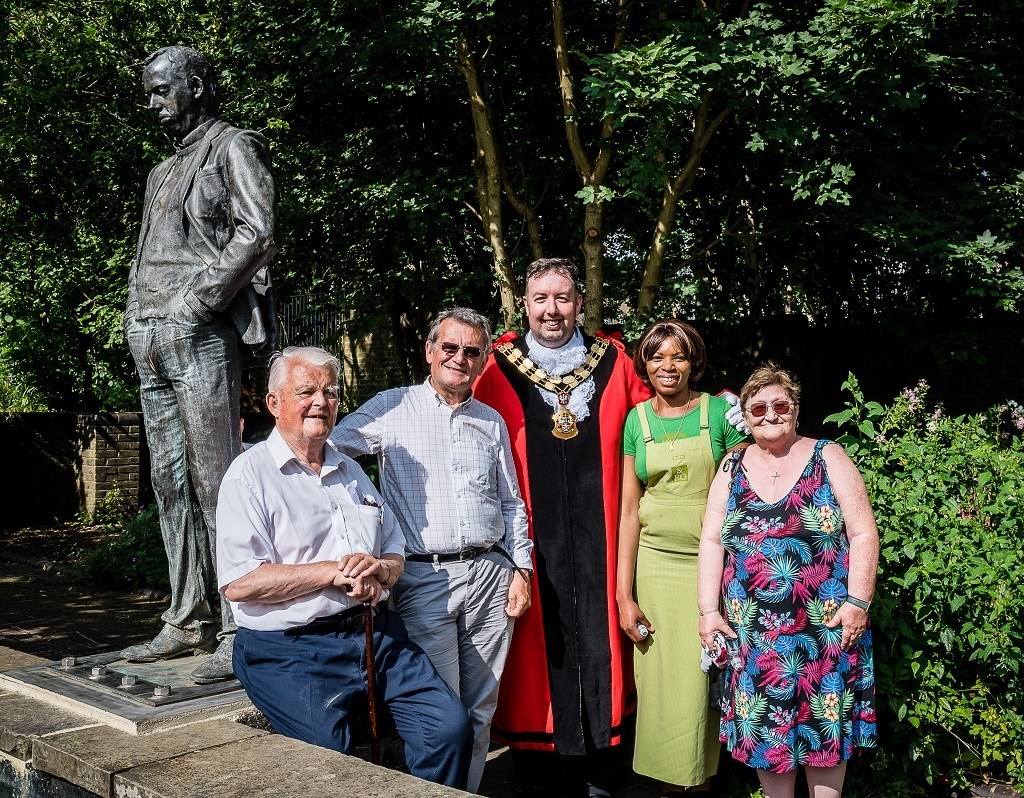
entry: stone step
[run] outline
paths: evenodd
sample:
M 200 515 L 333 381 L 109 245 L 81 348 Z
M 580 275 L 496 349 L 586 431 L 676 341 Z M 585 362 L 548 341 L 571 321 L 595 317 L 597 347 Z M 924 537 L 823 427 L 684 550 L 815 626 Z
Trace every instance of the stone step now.
M 220 798 L 280 798 L 322 798 L 325 794 L 374 798 L 453 798 L 464 793 L 427 782 L 397 770 L 380 767 L 363 760 L 270 733 L 253 718 L 254 710 L 243 713 L 245 724 L 230 718 L 204 719 L 144 734 L 133 734 L 99 723 L 88 715 L 38 697 L 0 688 L 0 794 L 17 798 L 90 798 L 191 798 L 216 794 Z M 0 647 L 0 672 L 45 666 L 47 661 Z M 396 738 L 384 741 L 385 762 L 401 758 L 401 743 Z M 360 745 L 356 753 L 367 755 L 366 749 Z

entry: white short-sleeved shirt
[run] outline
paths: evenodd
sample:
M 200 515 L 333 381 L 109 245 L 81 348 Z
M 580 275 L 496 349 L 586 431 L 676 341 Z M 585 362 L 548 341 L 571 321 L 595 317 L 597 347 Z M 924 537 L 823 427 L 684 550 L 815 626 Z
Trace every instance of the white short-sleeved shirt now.
M 325 459 L 320 475 L 301 463 L 275 428 L 267 440 L 243 452 L 231 464 L 221 484 L 217 509 L 217 565 L 219 590 L 265 563 L 300 564 L 337 559 L 348 554 L 359 553 L 404 555 L 405 539 L 394 515 L 358 464 L 329 443 L 325 444 Z M 333 587 L 278 603 L 231 602 L 236 622 L 241 627 L 264 631 L 283 630 L 346 610 L 357 604 L 338 588 Z

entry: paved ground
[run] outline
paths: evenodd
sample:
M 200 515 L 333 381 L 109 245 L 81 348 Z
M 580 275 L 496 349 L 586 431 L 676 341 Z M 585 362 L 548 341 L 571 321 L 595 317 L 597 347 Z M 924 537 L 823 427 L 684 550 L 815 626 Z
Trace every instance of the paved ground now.
M 0 561 L 0 645 L 50 659 L 112 651 L 130 643 L 151 638 L 160 628 L 159 617 L 166 605 L 163 601 L 142 595 L 85 588 L 71 583 L 66 577 L 21 564 Z
M 22 558 L 21 562 L 7 562 L 5 552 L 0 551 L 0 645 L 50 659 L 115 651 L 131 643 L 150 639 L 160 628 L 159 617 L 166 605 L 164 600 L 151 595 L 94 589 L 75 584 L 69 577 L 42 569 L 38 560 L 30 565 L 31 558 Z M 481 792 L 492 798 L 513 798 L 517 792 L 508 749 L 496 747 L 491 753 Z M 653 798 L 660 793 L 655 783 L 631 772 L 629 750 L 622 749 L 615 756 L 616 798 Z M 548 798 L 568 798 L 575 795 L 572 791 L 552 786 Z M 734 774 L 729 780 L 733 782 L 744 774 Z

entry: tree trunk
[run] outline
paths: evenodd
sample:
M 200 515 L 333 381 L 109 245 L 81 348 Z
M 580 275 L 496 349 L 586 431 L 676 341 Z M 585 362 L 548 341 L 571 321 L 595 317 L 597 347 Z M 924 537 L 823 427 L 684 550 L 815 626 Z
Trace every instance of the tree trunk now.
M 500 296 L 502 320 L 505 327 L 512 327 L 519 317 L 518 300 L 519 296 L 505 250 L 502 210 L 502 171 L 492 123 L 476 65 L 468 39 L 464 33 L 458 38 L 457 47 L 459 66 L 467 82 L 476 143 L 474 166 L 478 176 L 476 187 L 485 236 L 492 251 L 494 278 Z
M 602 328 L 604 320 L 603 303 L 603 243 L 601 234 L 603 219 L 603 204 L 599 201 L 586 204 L 584 217 L 585 233 L 581 246 L 584 258 L 585 272 L 584 316 L 584 328 L 591 333 Z
M 662 274 L 666 245 L 666 239 L 673 229 L 680 199 L 692 186 L 696 178 L 703 155 L 714 133 L 732 112 L 731 107 L 726 107 L 712 120 L 708 122 L 709 98 L 705 96 L 695 118 L 690 154 L 681 171 L 671 179 L 666 178 L 661 205 L 646 262 L 639 292 L 636 311 L 641 320 L 649 317 L 653 311 L 662 280 Z
M 587 157 L 579 133 L 573 76 L 571 71 L 565 34 L 563 0 L 552 0 L 552 16 L 556 62 L 568 145 L 584 187 L 594 189 L 593 199 L 586 205 L 584 215 L 584 235 L 581 245 L 585 271 L 584 328 L 591 333 L 603 326 L 603 205 L 599 196 L 611 161 L 611 140 L 614 132 L 612 116 L 608 112 L 612 100 L 607 100 L 601 126 L 599 149 L 592 163 Z M 628 10 L 633 0 L 618 0 L 616 28 L 611 51 L 616 53 L 624 43 Z

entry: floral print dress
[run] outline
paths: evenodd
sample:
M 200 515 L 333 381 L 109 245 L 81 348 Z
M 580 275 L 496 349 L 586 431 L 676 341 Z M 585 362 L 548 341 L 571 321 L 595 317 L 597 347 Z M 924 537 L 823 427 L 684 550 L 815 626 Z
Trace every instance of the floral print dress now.
M 743 670 L 726 672 L 726 688 L 723 693 L 720 738 L 736 760 L 755 768 L 784 773 L 803 765 L 828 769 L 851 757 L 854 747 L 874 748 L 876 741 L 872 632 L 869 626 L 856 647 L 845 653 L 840 648 L 842 629 L 824 627 L 846 599 L 849 568 L 849 545 L 842 513 L 834 494 L 821 451 L 831 441 L 819 440 L 809 461 L 793 489 L 777 503 L 767 504 L 753 491 L 740 464 L 742 451 L 732 455 L 733 476 L 721 538 L 727 553 L 722 583 L 725 617 L 740 637 Z

